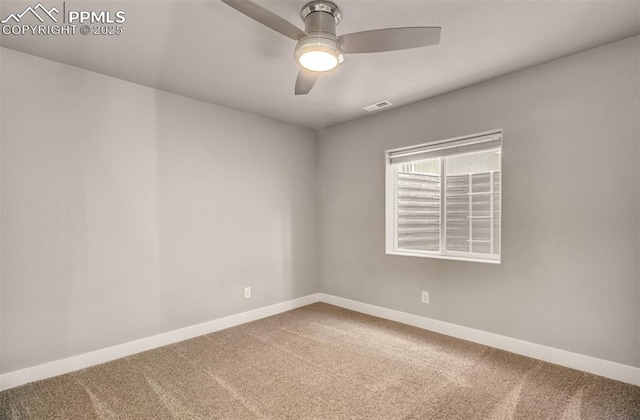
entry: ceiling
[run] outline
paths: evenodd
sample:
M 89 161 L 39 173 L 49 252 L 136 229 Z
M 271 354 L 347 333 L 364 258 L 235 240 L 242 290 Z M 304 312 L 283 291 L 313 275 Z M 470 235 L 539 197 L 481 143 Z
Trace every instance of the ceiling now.
M 164 0 L 108 1 L 66 1 L 65 7 L 69 10 L 123 10 L 127 13 L 122 36 L 60 36 L 0 35 L 2 46 L 188 97 L 316 129 L 322 128 L 368 115 L 361 107 L 384 100 L 392 102 L 397 107 L 640 33 L 640 1 L 554 1 L 336 0 L 343 18 L 337 29 L 339 34 L 389 27 L 412 26 L 442 26 L 440 45 L 411 50 L 372 54 L 347 55 L 342 67 L 322 77 L 308 96 L 293 96 L 297 67 L 292 55 L 295 42 L 257 23 L 219 1 Z M 256 1 L 303 29 L 299 13 L 306 0 Z M 37 1 L 3 1 L 0 6 L 1 17 L 20 12 Z M 41 0 L 45 6 L 62 8 L 62 1 Z

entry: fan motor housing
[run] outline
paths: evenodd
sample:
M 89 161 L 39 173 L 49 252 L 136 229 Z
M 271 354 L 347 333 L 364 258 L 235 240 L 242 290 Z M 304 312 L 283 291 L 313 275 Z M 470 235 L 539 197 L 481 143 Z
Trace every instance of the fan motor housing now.
M 305 24 L 305 32 L 311 36 L 321 34 L 325 36 L 332 37 L 337 39 L 336 32 L 336 25 L 340 22 L 341 16 L 338 7 L 334 4 L 330 2 L 322 0 L 317 0 L 309 3 L 304 6 L 301 12 L 301 17 Z
M 306 23 L 307 17 L 311 14 L 317 12 L 323 12 L 328 14 L 332 16 L 336 26 L 341 20 L 341 15 L 337 5 L 331 2 L 322 0 L 315 0 L 308 3 L 302 8 L 301 12 L 301 16 L 302 20 Z

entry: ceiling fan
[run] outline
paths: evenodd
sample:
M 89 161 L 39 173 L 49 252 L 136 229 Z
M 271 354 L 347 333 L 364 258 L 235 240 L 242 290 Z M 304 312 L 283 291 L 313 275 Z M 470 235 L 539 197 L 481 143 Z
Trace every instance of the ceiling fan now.
M 359 32 L 337 36 L 336 27 L 342 18 L 339 9 L 334 3 L 323 0 L 315 0 L 308 3 L 301 9 L 301 17 L 306 26 L 304 31 L 270 11 L 249 0 L 220 0 L 249 17 L 266 26 L 298 42 L 293 55 L 300 67 L 295 86 L 295 95 L 308 94 L 321 74 L 334 69 L 344 61 L 343 54 L 372 53 L 407 49 L 439 44 L 441 27 L 409 27 L 389 28 Z

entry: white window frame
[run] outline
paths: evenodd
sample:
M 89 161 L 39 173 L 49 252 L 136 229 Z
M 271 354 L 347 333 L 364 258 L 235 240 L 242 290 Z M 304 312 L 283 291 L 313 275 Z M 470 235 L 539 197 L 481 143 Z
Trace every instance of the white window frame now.
M 502 204 L 503 200 L 502 191 L 503 178 L 502 167 L 502 143 L 500 148 L 499 171 L 500 175 L 499 192 L 499 237 L 500 251 L 499 255 L 454 251 L 446 251 L 446 201 L 443 192 L 446 188 L 446 179 L 444 175 L 445 167 L 443 158 L 441 166 L 441 192 L 440 229 L 441 237 L 440 241 L 441 251 L 426 251 L 398 248 L 398 222 L 397 224 L 398 195 L 397 188 L 398 184 L 397 165 L 391 164 L 391 156 L 399 152 L 440 145 L 444 143 L 457 142 L 474 138 L 495 135 L 499 135 L 502 141 L 502 129 L 464 136 L 389 150 L 385 151 L 385 247 L 387 255 L 395 255 L 478 262 L 496 264 L 501 264 L 502 245 Z M 495 234 L 491 230 L 491 235 Z M 493 199 L 491 203 L 493 208 Z

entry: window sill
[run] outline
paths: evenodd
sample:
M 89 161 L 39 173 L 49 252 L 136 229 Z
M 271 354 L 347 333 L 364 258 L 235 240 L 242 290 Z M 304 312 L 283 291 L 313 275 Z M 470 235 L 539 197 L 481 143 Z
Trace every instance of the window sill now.
M 414 257 L 430 258 L 460 261 L 474 262 L 494 264 L 501 264 L 500 259 L 495 259 L 479 258 L 459 256 L 449 255 L 445 255 L 438 253 L 433 253 L 416 251 L 408 250 L 395 250 L 391 251 L 386 251 L 386 255 L 392 255 Z

